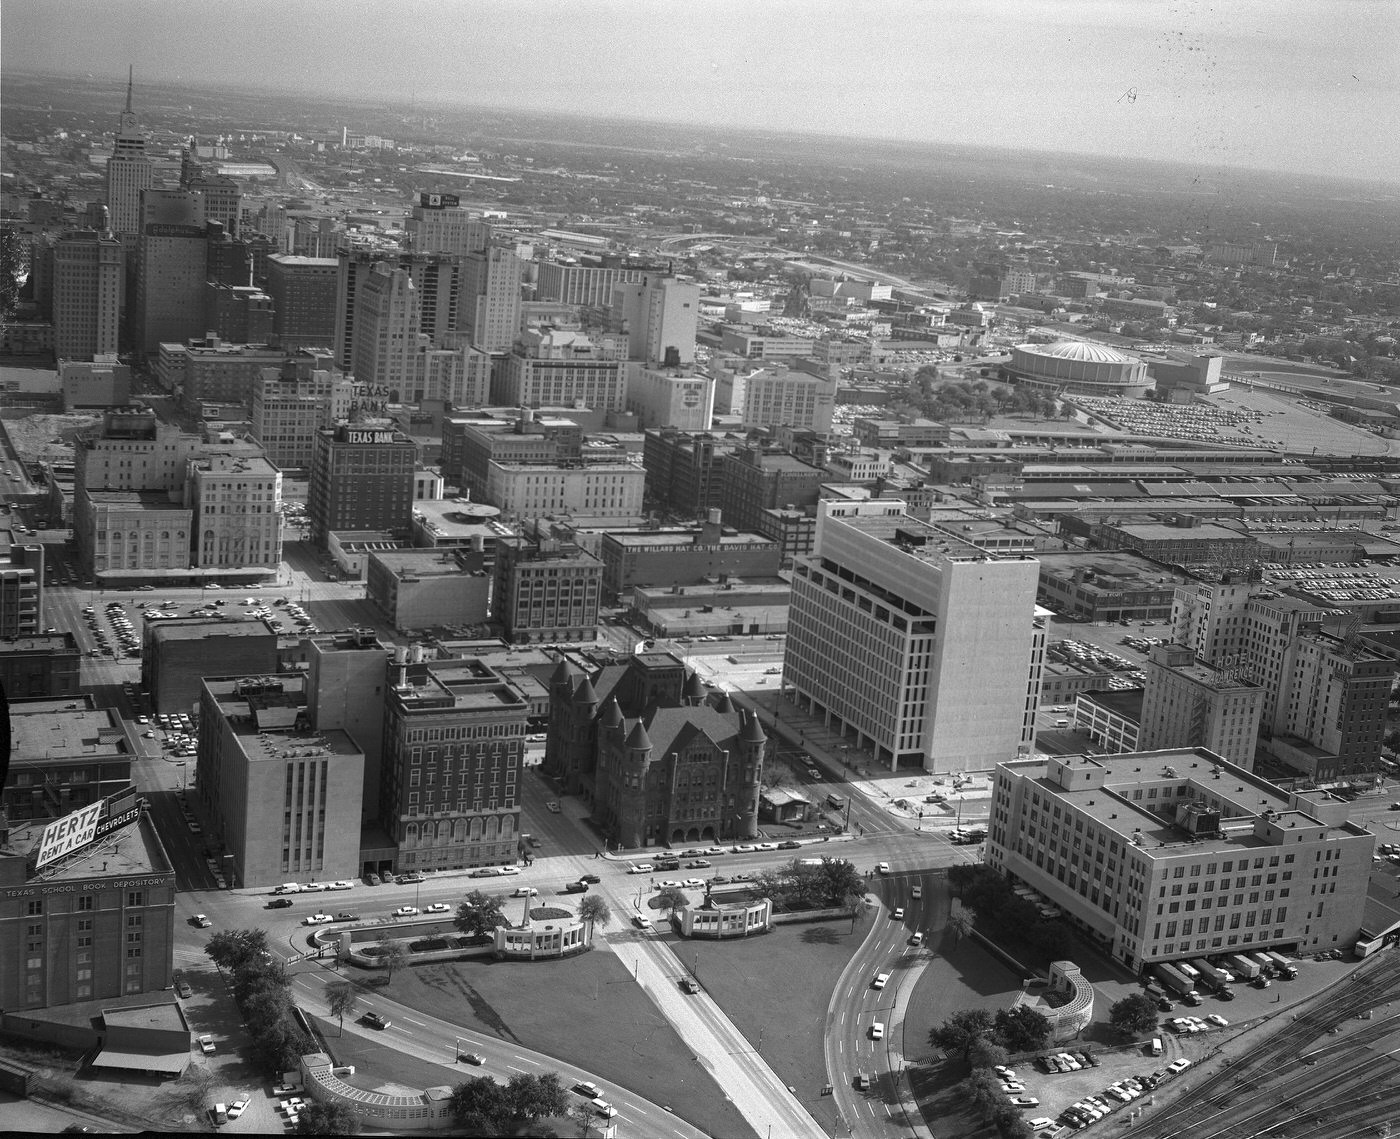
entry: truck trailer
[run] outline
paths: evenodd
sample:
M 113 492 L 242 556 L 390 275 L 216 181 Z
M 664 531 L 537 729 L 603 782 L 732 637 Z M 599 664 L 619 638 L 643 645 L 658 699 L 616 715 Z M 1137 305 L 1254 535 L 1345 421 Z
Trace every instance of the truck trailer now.
M 1179 961 L 1173 962 L 1173 967 L 1182 973 L 1195 984 L 1201 980 L 1201 974 L 1189 961 Z
M 1228 986 L 1233 980 L 1233 975 L 1227 971 L 1210 964 L 1204 959 L 1193 959 L 1191 963 L 1206 981 L 1213 985 L 1217 990 Z
M 1279 975 L 1290 979 L 1296 979 L 1298 972 L 1297 968 L 1291 961 L 1274 951 L 1266 951 L 1265 955 L 1273 962 L 1275 968 Z
M 1194 992 L 1194 984 L 1186 975 L 1168 963 L 1158 963 L 1152 966 L 1151 973 L 1164 988 L 1180 997 Z
M 1258 963 L 1251 959 L 1239 954 L 1228 955 L 1224 960 L 1224 964 L 1229 967 L 1238 979 L 1252 980 L 1260 975 L 1261 969 Z

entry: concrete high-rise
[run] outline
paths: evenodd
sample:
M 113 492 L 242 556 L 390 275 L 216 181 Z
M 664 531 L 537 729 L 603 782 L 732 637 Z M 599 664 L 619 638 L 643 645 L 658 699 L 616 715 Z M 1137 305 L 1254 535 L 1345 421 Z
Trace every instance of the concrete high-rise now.
M 91 360 L 98 356 L 118 353 L 120 325 L 125 290 L 124 247 L 112 234 L 89 230 L 77 230 L 63 234 L 54 245 L 53 314 L 55 356 L 61 360 Z
M 286 350 L 295 350 L 304 347 L 331 347 L 334 342 L 338 261 L 334 258 L 296 256 L 291 254 L 269 255 L 266 290 L 274 305 L 273 332 L 279 346 Z
M 456 195 L 424 192 L 419 194 L 419 204 L 413 207 L 404 226 L 413 252 L 449 254 L 458 257 L 485 250 L 490 238 L 491 226 L 479 216 L 458 206 Z
M 647 274 L 638 282 L 618 285 L 614 290 L 613 309 L 628 331 L 630 359 L 668 366 L 687 365 L 694 363 L 696 334 L 701 290 L 699 285 L 670 277 Z
M 142 191 L 142 216 L 133 311 L 134 344 L 141 353 L 154 359 L 162 342 L 183 342 L 204 334 L 208 242 L 204 223 L 202 195 L 190 190 L 150 190 Z
M 784 694 L 828 725 L 874 751 L 876 762 L 889 768 L 918 767 L 930 772 L 985 770 L 1013 758 L 1030 743 L 1028 724 L 1039 697 L 1042 635 L 1035 600 L 1039 565 L 1033 557 L 992 555 L 938 526 L 910 517 L 902 501 L 820 503 L 815 550 L 795 563 L 782 685 Z
M 420 351 L 427 347 L 427 338 L 420 333 L 420 311 L 419 296 L 409 270 L 385 262 L 375 265 L 359 285 L 356 297 L 354 345 L 352 370 L 358 382 L 390 389 L 390 399 L 398 402 L 414 384 L 415 366 Z
M 441 254 L 404 253 L 379 249 L 341 246 L 337 251 L 337 274 L 332 345 L 337 366 L 350 371 L 356 352 L 356 324 L 359 291 L 377 265 L 384 263 L 407 271 L 418 296 L 418 331 L 436 344 L 461 327 L 458 308 L 462 273 L 458 257 Z
M 462 257 L 462 301 L 460 326 L 469 334 L 471 345 L 486 352 L 505 352 L 510 350 L 519 331 L 521 307 L 521 284 L 523 277 L 523 263 L 511 248 L 491 247 Z
M 125 108 L 120 115 L 113 153 L 107 161 L 105 175 L 105 191 L 111 229 L 121 240 L 129 253 L 135 251 L 142 223 L 141 194 L 154 186 L 154 165 L 146 150 L 147 137 L 140 127 L 132 105 L 132 78 L 130 74 Z

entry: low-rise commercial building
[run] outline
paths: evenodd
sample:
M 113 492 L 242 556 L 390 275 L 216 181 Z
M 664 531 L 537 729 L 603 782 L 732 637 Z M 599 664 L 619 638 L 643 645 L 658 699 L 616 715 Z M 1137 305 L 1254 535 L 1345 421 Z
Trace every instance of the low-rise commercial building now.
M 730 577 L 755 578 L 777 577 L 783 555 L 777 543 L 758 534 L 727 531 L 722 527 L 719 510 L 713 510 L 707 520 L 698 526 L 666 530 L 651 530 L 603 533 L 599 552 L 604 566 L 603 583 L 605 595 L 616 598 L 635 586 L 663 587 L 697 584 L 706 579 L 722 582 Z
M 443 625 L 473 624 L 486 621 L 489 616 L 491 575 L 482 555 L 469 549 L 415 549 L 371 552 L 368 556 L 366 596 L 397 630 L 425 629 Z
M 502 624 L 505 638 L 513 643 L 592 642 L 596 638 L 602 583 L 602 561 L 575 545 L 552 539 L 536 540 L 513 536 L 498 541 L 492 600 L 493 617 Z
M 31 698 L 55 698 L 76 695 L 79 690 L 81 650 L 72 632 L 8 635 L 0 643 L 0 679 L 6 696 L 11 700 Z
M 204 678 L 215 671 L 244 675 L 275 674 L 278 670 L 277 634 L 262 620 L 228 620 L 188 617 L 145 622 L 142 637 L 141 681 L 155 711 L 192 713 L 200 704 Z

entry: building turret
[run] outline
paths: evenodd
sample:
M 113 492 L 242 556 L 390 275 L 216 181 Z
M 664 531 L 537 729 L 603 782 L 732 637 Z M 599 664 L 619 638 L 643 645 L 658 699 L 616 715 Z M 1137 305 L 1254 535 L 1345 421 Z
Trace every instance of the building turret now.
M 756 712 L 747 714 L 740 735 L 740 743 L 761 745 L 766 744 L 768 738 L 762 727 Z
M 682 701 L 691 705 L 698 705 L 704 702 L 707 695 L 707 691 L 698 671 L 692 671 L 687 678 L 682 693 Z
M 714 706 L 716 710 L 723 715 L 732 715 L 735 710 L 735 706 L 728 692 L 723 690 L 716 700 Z

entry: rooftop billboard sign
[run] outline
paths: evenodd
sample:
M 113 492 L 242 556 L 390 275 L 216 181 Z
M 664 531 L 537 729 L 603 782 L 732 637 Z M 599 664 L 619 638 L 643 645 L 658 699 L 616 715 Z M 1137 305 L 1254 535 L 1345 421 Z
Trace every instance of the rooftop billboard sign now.
M 81 848 L 94 840 L 99 820 L 106 806 L 105 800 L 99 800 L 49 824 L 45 829 L 38 845 L 35 865 L 37 869 Z

